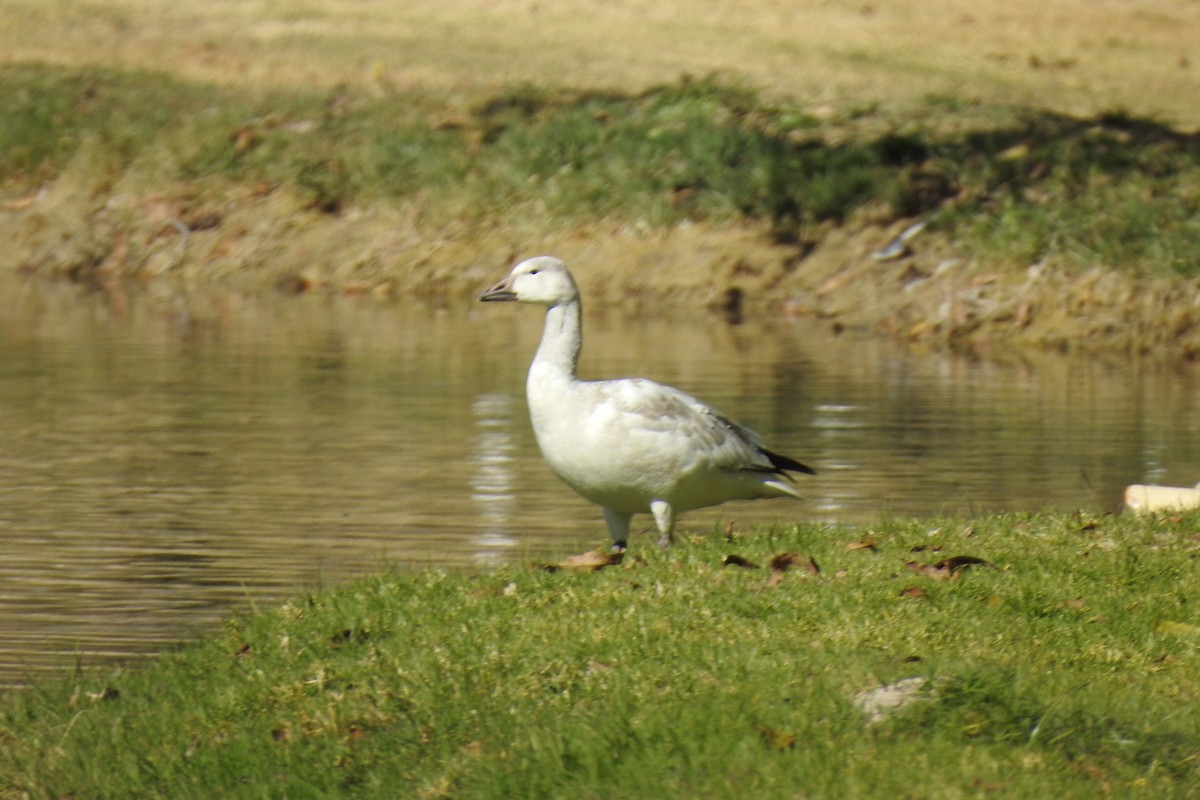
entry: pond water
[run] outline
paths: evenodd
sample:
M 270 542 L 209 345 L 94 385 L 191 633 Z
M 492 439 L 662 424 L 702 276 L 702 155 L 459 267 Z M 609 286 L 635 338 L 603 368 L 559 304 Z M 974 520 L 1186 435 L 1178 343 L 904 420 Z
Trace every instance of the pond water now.
M 270 603 L 384 567 L 486 568 L 501 563 L 524 565 L 607 543 L 601 514 L 555 479 L 540 460 L 525 412 L 522 381 L 541 332 L 537 308 L 460 303 L 448 309 L 351 297 L 246 298 L 232 295 L 182 302 L 165 295 L 135 299 L 81 294 L 70 286 L 8 286 L 0 303 L 0 685 L 17 685 L 42 672 L 100 660 L 134 658 L 210 628 L 234 610 Z M 1200 479 L 1198 369 L 1145 362 L 1043 356 L 990 360 L 917 352 L 888 342 L 835 334 L 827 322 L 775 319 L 734 325 L 704 314 L 649 320 L 613 311 L 585 317 L 584 377 L 640 375 L 677 385 L 760 431 L 774 448 L 816 467 L 818 477 L 799 476 L 808 499 L 742 503 L 684 515 L 679 532 L 704 534 L 730 523 L 742 527 L 813 519 L 865 524 L 883 517 L 1035 509 L 1117 510 L 1125 484 L 1144 481 L 1190 485 Z M 650 518 L 637 517 L 631 547 L 653 547 Z

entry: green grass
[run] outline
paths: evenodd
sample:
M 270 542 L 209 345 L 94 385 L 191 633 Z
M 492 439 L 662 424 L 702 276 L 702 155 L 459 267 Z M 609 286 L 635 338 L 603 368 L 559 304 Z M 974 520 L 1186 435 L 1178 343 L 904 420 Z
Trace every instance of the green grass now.
M 11 196 L 64 176 L 107 193 L 115 184 L 146 192 L 180 184 L 215 187 L 254 186 L 260 191 L 290 190 L 309 207 L 332 213 L 378 203 L 416 203 L 429 217 L 501 221 L 537 219 L 552 227 L 602 219 L 670 226 L 687 219 L 734 223 L 742 219 L 768 220 L 779 240 L 813 244 L 826 226 L 844 222 L 865 209 L 878 221 L 925 217 L 965 255 L 1020 266 L 1045 260 L 1070 268 L 1108 267 L 1142 275 L 1195 277 L 1200 261 L 1200 139 L 1154 122 L 1116 113 L 1085 119 L 936 98 L 899 108 L 843 108 L 818 120 L 798 105 L 765 102 L 753 89 L 721 79 L 689 80 L 630 93 L 521 86 L 484 99 L 345 90 L 323 93 L 248 91 L 185 83 L 158 74 L 70 70 L 23 64 L 0 72 L 7 122 L 0 131 L 0 190 Z
M 375 577 L 228 623 L 220 633 L 146 667 L 81 674 L 9 695 L 0 714 L 0 797 L 417 797 L 421 798 L 866 797 L 1194 797 L 1200 790 L 1200 623 L 1194 604 L 1200 589 L 1198 515 L 1146 519 L 1032 513 L 970 520 L 895 521 L 860 530 L 815 525 L 696 537 L 662 553 L 639 541 L 621 566 L 583 573 L 514 567 L 475 576 L 429 572 Z M 856 693 L 913 676 L 926 681 L 914 701 L 872 725 L 853 701 Z M 771 582 L 768 570 L 721 565 L 731 553 L 763 565 L 786 550 L 816 559 L 819 574 L 795 567 Z M 962 554 L 989 560 L 944 581 L 907 567 Z

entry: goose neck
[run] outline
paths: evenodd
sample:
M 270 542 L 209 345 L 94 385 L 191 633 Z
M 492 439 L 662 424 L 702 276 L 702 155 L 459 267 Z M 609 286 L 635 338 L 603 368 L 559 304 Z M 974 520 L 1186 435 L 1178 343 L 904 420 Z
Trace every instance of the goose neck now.
M 580 303 L 577 300 L 553 306 L 547 311 L 542 339 L 534 360 L 535 364 L 564 373 L 571 378 L 575 377 L 582 341 Z

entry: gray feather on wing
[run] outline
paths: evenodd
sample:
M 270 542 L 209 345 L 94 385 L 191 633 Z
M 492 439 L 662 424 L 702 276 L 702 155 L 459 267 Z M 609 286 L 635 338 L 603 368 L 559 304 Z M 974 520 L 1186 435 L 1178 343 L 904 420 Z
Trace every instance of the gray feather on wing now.
M 664 432 L 684 436 L 704 449 L 714 465 L 729 469 L 775 470 L 764 451 L 762 441 L 757 433 L 733 422 L 703 402 L 681 391 L 644 379 L 633 379 L 622 383 L 613 399 L 618 401 L 630 427 L 645 431 Z

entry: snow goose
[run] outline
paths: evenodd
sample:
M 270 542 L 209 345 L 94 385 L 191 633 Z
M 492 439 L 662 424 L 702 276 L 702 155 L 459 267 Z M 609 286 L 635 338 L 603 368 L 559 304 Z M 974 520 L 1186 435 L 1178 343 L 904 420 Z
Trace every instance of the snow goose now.
M 547 306 L 544 332 L 527 377 L 527 399 L 536 440 L 548 465 L 566 484 L 588 500 L 602 506 L 614 548 L 625 548 L 632 516 L 642 511 L 652 514 L 660 534 L 659 546 L 670 545 L 677 513 L 735 500 L 788 496 L 800 499 L 788 472 L 816 473 L 802 463 L 767 450 L 757 434 L 731 421 L 706 404 L 672 387 L 639 378 L 581 381 L 576 374 L 582 342 L 580 297 L 575 283 L 561 259 L 541 255 L 518 263 L 508 276 L 479 296 L 480 301 L 516 301 Z

